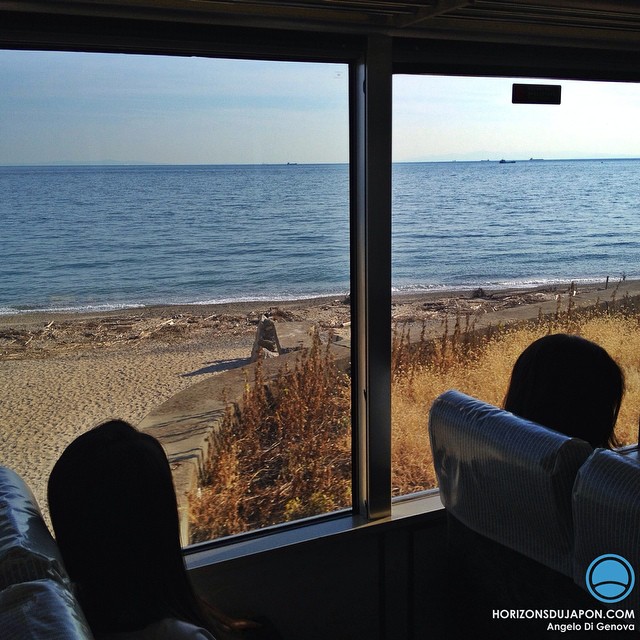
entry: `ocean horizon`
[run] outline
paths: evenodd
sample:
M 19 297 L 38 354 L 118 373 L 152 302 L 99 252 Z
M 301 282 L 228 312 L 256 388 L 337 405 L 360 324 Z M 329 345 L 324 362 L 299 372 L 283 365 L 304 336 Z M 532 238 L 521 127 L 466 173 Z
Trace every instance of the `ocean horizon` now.
M 0 167 L 0 214 L 3 254 L 0 270 L 0 315 L 32 311 L 96 311 L 159 305 L 292 300 L 349 294 L 349 177 L 347 164 L 291 164 L 272 165 L 29 165 Z M 395 163 L 393 169 L 393 291 L 403 293 L 554 286 L 573 281 L 579 284 L 639 277 L 640 248 L 637 217 L 639 159 L 602 158 L 587 160 L 462 161 Z
M 97 161 L 74 161 L 68 160 L 11 164 L 12 163 L 0 163 L 0 168 L 81 168 L 120 167 L 125 168 L 148 167 L 246 167 L 311 166 L 348 166 L 348 162 L 293 162 L 233 163 L 162 163 L 141 160 L 135 161 L 110 160 L 106 159 Z M 640 160 L 640 156 L 615 156 L 607 156 L 576 158 L 554 158 L 534 157 L 526 158 L 508 157 L 509 162 L 598 162 Z M 447 159 L 394 161 L 392 166 L 411 164 L 439 164 L 462 163 L 499 162 L 508 158 L 495 158 L 481 158 L 469 159 L 459 158 Z

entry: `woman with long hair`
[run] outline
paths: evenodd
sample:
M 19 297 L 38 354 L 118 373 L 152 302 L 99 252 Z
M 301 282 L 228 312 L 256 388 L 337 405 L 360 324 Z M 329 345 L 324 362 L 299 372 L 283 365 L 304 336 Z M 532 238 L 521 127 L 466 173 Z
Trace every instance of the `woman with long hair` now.
M 612 448 L 618 445 L 614 430 L 624 390 L 624 376 L 619 366 L 602 347 L 582 337 L 565 334 L 551 334 L 536 340 L 524 350 L 515 363 L 504 403 L 505 409 L 519 416 L 572 437 L 577 437 L 587 441 L 594 447 Z
M 201 608 L 189 580 L 181 551 L 177 503 L 169 464 L 163 449 L 156 439 L 137 430 L 125 422 L 116 420 L 105 423 L 81 435 L 67 447 L 53 469 L 48 484 L 49 509 L 56 538 L 69 575 L 77 589 L 77 595 L 96 639 L 169 639 L 212 640 L 214 627 Z

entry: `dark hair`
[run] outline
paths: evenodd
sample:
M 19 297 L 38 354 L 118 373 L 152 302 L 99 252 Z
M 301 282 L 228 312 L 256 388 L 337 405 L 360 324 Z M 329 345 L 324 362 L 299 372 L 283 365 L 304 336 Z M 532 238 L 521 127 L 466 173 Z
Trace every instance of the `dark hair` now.
M 594 447 L 614 447 L 618 445 L 614 433 L 614 429 L 624 391 L 624 376 L 619 366 L 602 347 L 581 337 L 564 334 L 552 334 L 536 340 L 523 351 L 514 366 L 509 387 L 504 402 L 505 409 L 519 416 L 568 435 L 586 440 Z
M 209 626 L 202 615 L 187 574 L 181 550 L 177 504 L 169 463 L 159 441 L 137 430 L 124 421 L 107 422 L 81 435 L 67 447 L 53 469 L 48 482 L 49 509 L 56 538 L 71 580 L 76 584 L 81 605 L 94 632 L 136 631 L 162 618 L 174 617 L 205 627 Z

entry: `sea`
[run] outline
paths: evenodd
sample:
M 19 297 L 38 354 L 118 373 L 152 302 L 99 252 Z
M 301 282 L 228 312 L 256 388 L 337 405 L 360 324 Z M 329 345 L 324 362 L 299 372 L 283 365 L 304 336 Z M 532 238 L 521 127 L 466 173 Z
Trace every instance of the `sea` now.
M 0 315 L 39 310 L 94 311 L 162 304 L 205 304 L 238 301 L 268 301 L 346 295 L 349 291 L 349 178 L 347 165 L 302 165 L 104 166 L 38 166 L 0 167 Z M 393 290 L 399 292 L 549 286 L 570 281 L 578 283 L 640 277 L 640 160 L 547 160 L 422 163 L 395 164 L 393 168 Z

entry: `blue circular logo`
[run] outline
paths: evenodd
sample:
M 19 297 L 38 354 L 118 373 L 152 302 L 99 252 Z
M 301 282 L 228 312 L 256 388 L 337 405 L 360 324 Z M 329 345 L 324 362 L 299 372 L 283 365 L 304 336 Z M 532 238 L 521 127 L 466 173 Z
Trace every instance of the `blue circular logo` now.
M 624 558 L 615 554 L 604 554 L 595 559 L 589 566 L 586 573 L 586 582 L 589 592 L 599 601 L 607 603 L 616 603 L 627 597 L 631 592 L 635 583 L 635 573 L 629 562 Z

